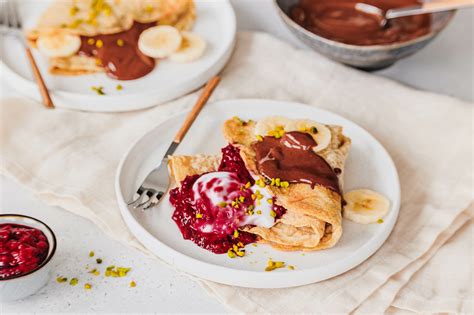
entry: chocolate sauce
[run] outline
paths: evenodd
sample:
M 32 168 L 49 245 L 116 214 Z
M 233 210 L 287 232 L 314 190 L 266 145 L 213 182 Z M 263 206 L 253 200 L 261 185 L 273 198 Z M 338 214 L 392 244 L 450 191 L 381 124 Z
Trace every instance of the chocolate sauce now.
M 287 181 L 291 183 L 306 183 L 312 185 L 321 185 L 334 191 L 340 193 L 338 179 L 336 175 L 328 163 L 311 149 L 317 145 L 313 138 L 308 133 L 296 132 L 287 132 L 282 138 L 278 139 L 274 137 L 264 137 L 262 141 L 255 142 L 252 146 L 256 153 L 257 167 L 260 173 L 269 179 L 274 178 L 280 178 L 281 181 Z
M 416 0 L 301 0 L 298 4 L 291 8 L 290 13 L 290 17 L 301 26 L 317 35 L 343 43 L 355 45 L 377 45 L 408 41 L 427 34 L 431 29 L 431 14 L 417 15 L 397 18 L 389 20 L 387 25 L 383 28 L 380 24 L 381 21 L 379 16 L 363 12 L 356 10 L 355 6 L 358 2 L 372 5 L 380 9 L 384 12 L 392 8 L 411 6 L 421 4 Z
M 141 53 L 138 47 L 138 38 L 143 31 L 157 24 L 155 23 L 142 23 L 134 22 L 133 26 L 128 30 L 113 34 L 103 34 L 91 37 L 81 36 L 82 44 L 78 53 L 86 56 L 98 58 L 105 69 L 107 75 L 115 79 L 122 80 L 133 80 L 144 76 L 151 72 L 155 66 L 155 62 L 153 58 L 148 57 Z

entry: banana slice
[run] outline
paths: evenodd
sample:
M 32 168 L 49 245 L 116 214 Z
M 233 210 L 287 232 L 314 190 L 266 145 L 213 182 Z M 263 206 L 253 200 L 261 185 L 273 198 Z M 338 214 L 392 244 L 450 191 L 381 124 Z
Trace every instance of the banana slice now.
M 311 120 L 302 119 L 300 120 L 293 120 L 288 127 L 290 130 L 288 131 L 297 131 L 306 132 L 310 133 L 318 145 L 312 149 L 316 152 L 321 151 L 328 147 L 331 141 L 331 132 L 329 128 L 324 125 Z
M 344 217 L 349 220 L 358 223 L 365 224 L 376 223 L 381 219 L 389 212 L 390 202 L 386 197 L 374 191 L 366 189 L 360 189 L 358 190 L 354 190 L 344 194 L 344 199 L 347 203 L 344 207 Z
M 150 57 L 155 58 L 164 58 L 168 57 L 179 49 L 181 45 L 182 41 L 182 37 L 180 33 L 175 27 L 163 25 L 159 26 L 152 27 L 142 32 L 139 37 L 138 44 L 139 50 L 144 54 Z
M 39 36 L 36 42 L 37 47 L 41 53 L 48 57 L 52 58 L 63 57 L 68 57 L 74 55 L 80 48 L 81 44 L 81 40 L 79 36 L 65 33 L 53 33 L 49 34 L 45 34 Z
M 285 132 L 295 131 L 306 132 L 310 134 L 318 145 L 312 149 L 316 152 L 318 152 L 326 148 L 331 143 L 331 132 L 328 127 L 315 121 L 303 119 L 295 120 L 280 116 L 270 116 L 258 121 L 255 128 L 255 135 L 266 136 L 268 135 L 273 136 L 278 133 L 279 129 Z
M 181 63 L 191 62 L 196 60 L 202 56 L 206 48 L 206 42 L 199 36 L 190 32 L 183 32 L 181 33 L 183 40 L 180 48 L 170 56 L 170 60 Z

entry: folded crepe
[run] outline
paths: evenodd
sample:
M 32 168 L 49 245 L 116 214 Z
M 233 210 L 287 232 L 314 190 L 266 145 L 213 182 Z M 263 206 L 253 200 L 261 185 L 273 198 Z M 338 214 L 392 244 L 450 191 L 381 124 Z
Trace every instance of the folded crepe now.
M 47 9 L 38 21 L 37 26 L 26 33 L 27 40 L 32 47 L 36 47 L 36 41 L 40 35 L 47 34 L 64 33 L 90 37 L 100 35 L 113 34 L 128 30 L 132 27 L 134 22 L 147 23 L 155 22 L 159 25 L 171 25 L 181 30 L 188 30 L 192 28 L 196 18 L 194 0 L 55 0 Z M 50 72 L 54 74 L 69 75 L 77 75 L 100 72 L 104 72 L 104 68 L 98 59 L 89 56 L 79 55 L 74 55 L 69 57 L 49 58 Z
M 320 250 L 334 246 L 342 235 L 342 197 L 340 193 L 317 184 L 313 187 L 309 184 L 295 183 L 285 188 L 267 185 L 266 188 L 276 199 L 275 203 L 283 207 L 287 210 L 275 223 L 271 228 L 255 226 L 243 226 L 242 230 L 258 235 L 261 242 L 266 243 L 277 249 L 291 251 L 300 250 L 307 251 Z M 225 121 L 223 128 L 223 133 L 227 141 L 240 149 L 240 154 L 248 170 L 253 174 L 263 179 L 257 168 L 256 154 L 251 145 L 255 142 L 255 122 L 251 121 L 244 124 L 234 119 Z M 220 162 L 220 156 L 206 155 L 197 155 L 193 156 L 170 156 L 169 165 L 172 176 L 178 185 L 186 176 L 216 171 Z M 331 134 L 331 139 L 329 145 L 318 153 L 333 169 L 338 168 L 342 171 L 337 174 L 341 192 L 343 183 L 344 164 L 350 148 L 350 139 L 344 136 L 340 126 L 327 126 Z

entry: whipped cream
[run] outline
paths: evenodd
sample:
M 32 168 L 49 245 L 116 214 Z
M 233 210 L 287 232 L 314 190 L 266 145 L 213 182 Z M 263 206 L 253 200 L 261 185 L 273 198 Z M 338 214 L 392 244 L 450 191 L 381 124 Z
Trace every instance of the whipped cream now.
M 200 209 L 205 209 L 212 219 L 203 222 L 198 228 L 201 232 L 208 233 L 219 233 L 232 231 L 236 227 L 240 227 L 246 225 L 252 225 L 269 228 L 274 225 L 275 219 L 271 214 L 272 212 L 272 197 L 268 191 L 264 188 L 254 185 L 248 188 L 242 188 L 246 185 L 240 182 L 236 173 L 224 172 L 212 172 L 201 176 L 193 185 L 194 200 L 195 204 L 205 205 Z M 239 199 L 243 195 L 246 201 L 239 207 L 233 207 L 232 202 Z M 254 205 L 253 214 L 248 214 L 246 211 L 249 205 Z M 254 200 L 250 197 L 253 194 L 261 197 Z
M 266 188 L 263 188 L 253 184 L 250 188 L 254 194 L 259 193 L 264 197 L 259 200 L 255 202 L 255 207 L 253 215 L 246 215 L 241 225 L 241 226 L 249 224 L 252 225 L 268 228 L 272 227 L 274 225 L 275 219 L 271 214 L 272 208 L 272 204 L 267 201 L 272 199 L 272 195 L 268 192 Z M 257 214 L 259 210 L 262 214 Z

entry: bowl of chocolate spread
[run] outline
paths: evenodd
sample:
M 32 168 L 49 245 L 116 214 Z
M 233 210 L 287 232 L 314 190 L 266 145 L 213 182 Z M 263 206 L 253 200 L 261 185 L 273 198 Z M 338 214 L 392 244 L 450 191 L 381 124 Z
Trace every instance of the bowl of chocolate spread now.
M 276 8 L 287 27 L 308 46 L 330 58 L 348 65 L 366 70 L 375 70 L 388 67 L 400 59 L 415 53 L 429 43 L 448 23 L 454 14 L 453 11 L 411 16 L 392 19 L 383 27 L 380 22 L 380 17 L 356 9 L 356 3 L 365 3 L 379 8 L 384 12 L 392 8 L 396 8 L 420 5 L 420 0 L 274 0 Z

